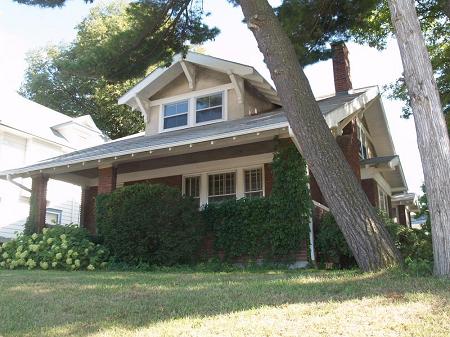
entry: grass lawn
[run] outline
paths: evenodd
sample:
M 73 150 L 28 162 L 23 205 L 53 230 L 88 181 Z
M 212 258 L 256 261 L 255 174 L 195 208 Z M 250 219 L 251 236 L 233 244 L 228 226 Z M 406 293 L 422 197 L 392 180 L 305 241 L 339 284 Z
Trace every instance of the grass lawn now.
M 87 336 L 91 337 L 166 336 L 395 336 L 450 336 L 450 280 L 404 276 L 396 273 L 361 274 L 357 272 L 293 271 L 212 273 L 172 272 L 137 273 L 133 272 L 90 272 L 18 271 L 0 271 L 0 336 Z

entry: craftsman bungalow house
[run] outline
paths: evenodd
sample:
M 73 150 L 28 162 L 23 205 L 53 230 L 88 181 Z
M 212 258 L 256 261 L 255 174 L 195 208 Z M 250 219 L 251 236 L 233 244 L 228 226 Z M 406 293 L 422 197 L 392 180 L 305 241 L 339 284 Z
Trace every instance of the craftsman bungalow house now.
M 82 187 L 81 226 L 95 233 L 95 196 L 123 186 L 140 182 L 161 183 L 179 188 L 181 192 L 198 200 L 199 205 L 231 198 L 259 197 L 271 194 L 272 182 L 271 164 L 273 157 L 275 138 L 292 139 L 290 128 L 276 91 L 253 67 L 200 54 L 190 52 L 184 57 L 176 56 L 169 67 L 155 70 L 119 99 L 119 104 L 125 104 L 142 113 L 145 121 L 145 132 L 43 161 L 31 166 L 14 169 L 0 174 L 5 178 L 33 177 L 33 191 L 38 197 L 36 221 L 44 227 L 46 202 L 46 186 L 49 178 L 77 184 Z M 401 222 L 405 220 L 405 206 L 400 203 L 394 208 L 392 202 L 393 196 L 407 192 L 407 187 L 399 158 L 394 148 L 378 88 L 374 87 L 352 89 L 346 45 L 335 45 L 333 62 L 336 93 L 317 100 L 325 119 L 373 205 L 387 211 Z M 312 178 L 311 193 L 318 207 L 326 208 L 320 192 Z

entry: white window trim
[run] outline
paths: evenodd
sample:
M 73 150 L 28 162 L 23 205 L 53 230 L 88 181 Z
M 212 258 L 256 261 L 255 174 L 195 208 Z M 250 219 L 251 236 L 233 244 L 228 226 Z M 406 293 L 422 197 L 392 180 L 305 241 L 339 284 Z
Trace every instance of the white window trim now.
M 265 190 L 265 175 L 264 164 L 254 165 L 241 167 L 233 169 L 225 169 L 208 171 L 204 172 L 192 173 L 182 175 L 182 192 L 184 196 L 186 192 L 185 178 L 192 177 L 200 177 L 200 206 L 203 207 L 208 204 L 209 192 L 209 181 L 208 176 L 217 174 L 230 173 L 234 172 L 236 176 L 235 180 L 236 186 L 236 199 L 240 199 L 245 197 L 245 176 L 244 171 L 254 169 L 261 169 L 262 173 L 261 177 L 262 181 L 262 187 L 263 197 L 266 197 Z
M 193 125 L 198 126 L 205 125 L 227 120 L 226 112 L 227 110 L 227 98 L 228 100 L 227 90 L 224 91 L 216 92 L 204 95 L 194 97 L 194 101 L 195 105 L 193 111 Z M 216 119 L 208 121 L 202 122 L 197 123 L 196 120 L 197 115 L 196 102 L 197 99 L 211 96 L 218 94 L 222 94 L 222 118 L 220 119 Z M 215 107 L 209 107 L 211 108 L 200 109 L 199 111 L 207 110 Z M 219 106 L 214 106 L 217 107 Z
M 161 133 L 184 129 L 191 127 L 206 125 L 228 120 L 228 90 L 234 89 L 232 83 L 220 86 L 192 92 L 186 94 L 174 96 L 169 98 L 162 99 L 151 102 L 151 106 L 159 106 L 159 119 L 158 132 Z M 204 122 L 196 123 L 196 99 L 219 93 L 222 93 L 222 118 Z M 164 106 L 167 105 L 188 100 L 188 121 L 187 125 L 183 126 L 166 129 L 164 129 Z
M 57 223 L 54 225 L 61 225 L 62 221 L 62 217 L 63 211 L 58 209 L 52 208 L 47 208 L 46 211 L 46 215 L 47 213 L 57 215 Z

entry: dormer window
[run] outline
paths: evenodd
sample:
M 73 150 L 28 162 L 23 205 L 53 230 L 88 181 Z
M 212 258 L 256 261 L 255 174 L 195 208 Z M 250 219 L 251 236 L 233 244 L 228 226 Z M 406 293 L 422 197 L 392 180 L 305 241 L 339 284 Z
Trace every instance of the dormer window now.
M 187 126 L 188 122 L 188 118 L 189 104 L 188 100 L 183 100 L 185 101 L 180 101 L 175 103 L 169 104 L 164 105 L 163 128 L 168 129 L 177 128 Z
M 214 93 L 216 94 L 196 98 L 196 123 L 203 123 L 215 120 L 223 119 L 223 93 Z

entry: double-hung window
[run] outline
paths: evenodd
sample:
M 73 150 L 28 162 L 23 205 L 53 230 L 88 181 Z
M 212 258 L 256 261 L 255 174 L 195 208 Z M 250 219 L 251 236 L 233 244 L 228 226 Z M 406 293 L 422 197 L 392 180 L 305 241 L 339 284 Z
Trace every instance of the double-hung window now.
M 163 130 L 174 128 L 182 127 L 187 126 L 188 122 L 188 117 L 189 105 L 188 100 L 178 102 L 164 105 L 163 108 Z
M 192 197 L 197 203 L 198 207 L 200 207 L 200 176 L 194 176 L 190 177 L 186 177 L 185 180 L 185 195 L 188 196 Z
M 244 188 L 245 197 L 248 198 L 255 198 L 262 197 L 263 195 L 262 168 L 258 168 L 254 169 L 244 170 L 245 190 Z
M 214 174 L 208 176 L 208 203 L 220 202 L 226 200 L 232 199 L 236 199 L 236 176 L 235 172 L 230 172 L 226 173 Z
M 210 95 L 196 98 L 196 115 L 195 117 L 196 123 L 203 123 L 215 120 L 222 119 L 223 117 L 223 93 L 217 93 Z

